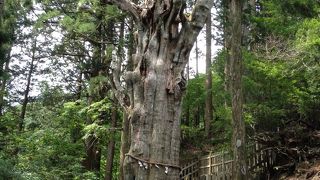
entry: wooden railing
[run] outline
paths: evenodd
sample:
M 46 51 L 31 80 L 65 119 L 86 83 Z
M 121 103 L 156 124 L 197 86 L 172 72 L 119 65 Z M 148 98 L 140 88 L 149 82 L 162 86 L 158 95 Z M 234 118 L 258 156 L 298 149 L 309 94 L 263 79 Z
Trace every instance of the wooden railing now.
M 180 178 L 184 180 L 198 179 L 196 178 L 200 177 L 199 171 L 200 163 L 199 165 L 199 160 L 194 160 L 189 163 L 184 165 L 180 173 Z
M 183 166 L 179 177 L 183 180 L 196 180 L 200 179 L 209 180 L 227 180 L 231 179 L 232 175 L 232 164 L 233 160 L 231 154 L 226 152 L 221 152 L 215 154 L 211 153 L 207 155 L 193 161 Z M 249 171 L 253 174 L 261 172 L 266 172 L 270 168 L 271 168 L 275 160 L 275 154 L 271 148 L 264 148 L 260 145 L 259 144 L 248 146 L 247 150 L 248 154 L 248 165 Z

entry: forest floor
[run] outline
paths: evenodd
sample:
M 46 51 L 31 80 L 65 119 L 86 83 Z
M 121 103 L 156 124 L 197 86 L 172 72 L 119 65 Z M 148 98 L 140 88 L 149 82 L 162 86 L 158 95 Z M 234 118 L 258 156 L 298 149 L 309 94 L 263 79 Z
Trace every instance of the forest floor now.
M 271 179 L 288 180 L 320 180 L 320 159 L 316 159 L 318 160 L 314 160 L 314 162 L 304 162 L 298 163 L 293 173 L 289 171 L 287 172 L 282 173 L 279 175 Z

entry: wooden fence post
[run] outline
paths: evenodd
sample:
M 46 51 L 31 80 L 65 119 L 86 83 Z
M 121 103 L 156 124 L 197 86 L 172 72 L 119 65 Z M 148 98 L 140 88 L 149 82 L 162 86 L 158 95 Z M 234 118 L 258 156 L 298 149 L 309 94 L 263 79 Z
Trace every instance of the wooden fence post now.
M 209 167 L 208 172 L 209 170 L 208 175 L 211 175 L 212 171 L 211 167 L 212 169 L 212 159 L 211 155 L 212 157 L 212 153 L 210 150 L 209 159 Z
M 222 169 L 223 173 L 222 171 L 223 177 L 222 179 L 225 180 L 226 175 L 225 166 L 225 154 L 226 153 L 222 152 Z

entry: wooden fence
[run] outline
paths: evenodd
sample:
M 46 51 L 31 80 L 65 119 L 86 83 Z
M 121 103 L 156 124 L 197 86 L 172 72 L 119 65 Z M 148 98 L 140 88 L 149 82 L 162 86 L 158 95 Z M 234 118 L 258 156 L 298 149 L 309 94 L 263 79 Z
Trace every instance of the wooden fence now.
M 215 154 L 211 153 L 207 155 L 193 161 L 183 166 L 180 175 L 180 179 L 183 180 L 230 180 L 232 176 L 232 164 L 233 160 L 231 154 L 226 152 L 221 152 Z M 252 145 L 247 147 L 248 157 L 248 166 L 250 173 L 255 174 L 261 172 L 266 172 L 270 167 L 271 169 L 275 159 L 275 154 L 271 148 L 264 148 L 260 145 L 256 144 L 257 145 Z

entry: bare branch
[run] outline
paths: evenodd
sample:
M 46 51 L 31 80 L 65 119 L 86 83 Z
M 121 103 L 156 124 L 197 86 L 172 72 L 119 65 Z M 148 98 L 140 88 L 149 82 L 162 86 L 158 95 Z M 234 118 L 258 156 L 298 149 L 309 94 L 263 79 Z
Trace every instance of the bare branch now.
M 266 37 L 265 36 L 265 41 L 261 43 L 256 43 L 253 45 L 252 52 L 258 57 L 264 59 L 273 61 L 278 60 L 289 60 L 295 58 L 297 58 L 301 52 L 297 51 L 297 49 L 292 48 L 292 44 L 284 39 L 280 37 L 278 37 L 274 35 L 270 35 Z
M 135 21 L 138 22 L 139 20 L 139 15 L 141 10 L 140 10 L 139 6 L 138 6 L 134 3 L 129 0 L 105 0 L 105 3 L 110 3 L 117 6 L 119 8 L 124 11 L 126 11 L 130 12 L 133 16 Z

